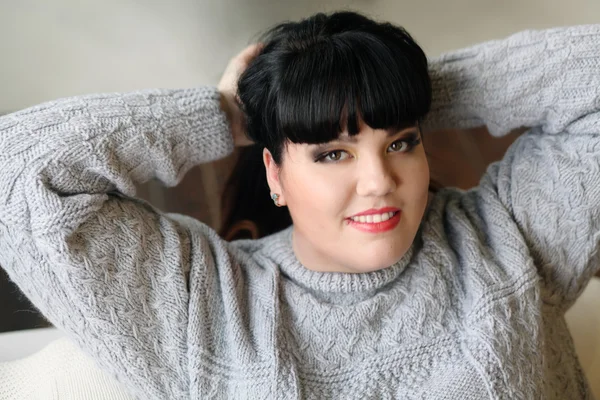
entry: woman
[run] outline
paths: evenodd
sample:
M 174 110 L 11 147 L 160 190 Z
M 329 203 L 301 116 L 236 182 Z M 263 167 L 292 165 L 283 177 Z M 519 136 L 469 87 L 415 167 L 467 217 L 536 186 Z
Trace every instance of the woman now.
M 321 15 L 273 29 L 261 49 L 251 48 L 234 60 L 219 87 L 87 96 L 51 102 L 1 118 L 1 263 L 41 311 L 133 392 L 143 398 L 467 398 L 547 399 L 582 398 L 590 396 L 563 317 L 594 273 L 598 265 L 600 89 L 600 25 L 527 32 L 446 55 L 428 64 L 422 51 L 404 30 L 348 12 Z M 199 221 L 177 215 L 168 215 L 135 198 L 135 185 L 154 177 L 174 186 L 192 166 L 225 156 L 245 141 L 243 127 L 261 148 L 271 197 L 277 206 L 287 206 L 294 225 L 262 239 L 227 242 Z M 423 144 L 423 128 L 485 126 L 498 136 L 520 126 L 532 127 L 484 177 L 479 187 L 467 192 L 446 188 L 429 197 L 429 174 Z M 235 75 L 249 63 L 238 83 L 246 123 L 236 104 Z

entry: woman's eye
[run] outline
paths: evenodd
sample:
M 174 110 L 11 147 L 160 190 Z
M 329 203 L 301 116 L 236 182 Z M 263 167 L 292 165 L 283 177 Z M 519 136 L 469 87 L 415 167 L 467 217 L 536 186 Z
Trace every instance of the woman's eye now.
M 341 161 L 345 159 L 349 156 L 345 151 L 339 150 L 334 150 L 323 155 L 320 160 L 322 162 L 336 162 Z
M 409 148 L 409 143 L 403 140 L 399 140 L 394 142 L 389 146 L 389 151 L 394 152 L 404 152 L 408 150 Z
M 346 155 L 348 154 L 343 151 L 336 150 L 331 152 L 326 155 L 326 159 L 329 161 L 339 161 L 346 158 L 345 155 L 348 156 Z

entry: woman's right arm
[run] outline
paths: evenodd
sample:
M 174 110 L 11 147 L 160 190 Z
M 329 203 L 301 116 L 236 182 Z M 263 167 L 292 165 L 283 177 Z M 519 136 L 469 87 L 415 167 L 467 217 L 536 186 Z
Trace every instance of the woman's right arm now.
M 176 185 L 192 166 L 227 156 L 233 150 L 233 141 L 226 118 L 220 107 L 221 94 L 214 87 L 186 90 L 151 90 L 132 93 L 83 96 L 51 102 L 1 117 L 0 122 L 0 265 L 50 321 L 65 331 L 103 366 L 135 390 L 142 390 L 147 398 L 188 398 L 187 344 L 189 285 L 190 269 L 210 270 L 227 260 L 225 245 L 215 235 L 194 233 L 200 222 L 166 215 L 136 198 L 135 185 L 156 177 L 168 185 Z

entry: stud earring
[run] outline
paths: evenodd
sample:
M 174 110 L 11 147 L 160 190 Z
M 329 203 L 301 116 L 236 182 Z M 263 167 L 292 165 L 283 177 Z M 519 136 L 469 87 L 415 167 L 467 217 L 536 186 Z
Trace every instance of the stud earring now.
M 271 193 L 271 198 L 273 201 L 275 205 L 275 206 L 280 207 L 279 201 L 278 201 L 280 196 L 279 194 L 273 193 L 272 195 Z

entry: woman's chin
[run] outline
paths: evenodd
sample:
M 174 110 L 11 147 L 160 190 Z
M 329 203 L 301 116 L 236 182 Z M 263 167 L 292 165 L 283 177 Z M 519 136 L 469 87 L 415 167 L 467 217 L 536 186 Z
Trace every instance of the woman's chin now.
M 389 268 L 398 262 L 402 258 L 403 254 L 398 255 L 400 256 L 382 257 L 378 257 L 377 259 L 365 260 L 365 262 L 360 264 L 353 267 L 354 272 L 359 273 L 364 273 L 373 272 Z
M 363 254 L 356 254 L 353 258 L 357 268 L 365 272 L 370 272 L 388 268 L 400 261 L 407 251 L 409 246 L 404 246 L 400 243 L 397 242 L 392 244 L 388 243 L 372 244 L 369 246 L 364 246 L 361 252 Z M 362 261 L 357 263 L 358 260 Z

